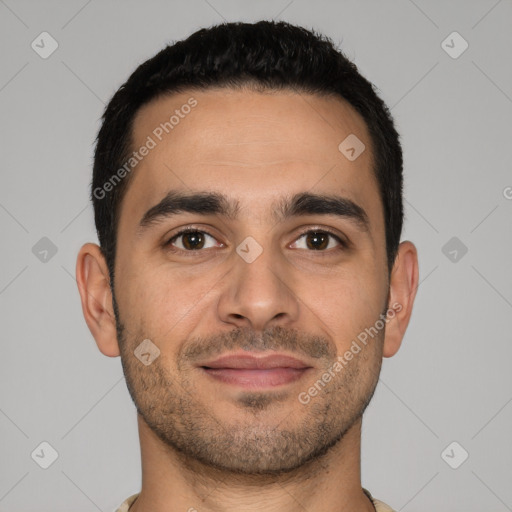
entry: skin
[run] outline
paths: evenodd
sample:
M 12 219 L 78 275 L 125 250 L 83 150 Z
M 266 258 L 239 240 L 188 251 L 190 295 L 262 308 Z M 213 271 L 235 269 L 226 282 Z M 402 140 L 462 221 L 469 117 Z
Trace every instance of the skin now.
M 77 258 L 77 277 L 85 319 L 102 354 L 121 357 L 128 387 L 137 408 L 142 460 L 142 492 L 130 510 L 140 512 L 200 511 L 205 512 L 266 511 L 270 512 L 371 511 L 375 509 L 361 489 L 360 450 L 362 415 L 375 390 L 383 359 L 397 353 L 410 318 L 418 282 L 417 252 L 411 241 L 402 242 L 390 278 L 387 269 L 383 209 L 372 169 L 371 143 L 364 120 L 343 100 L 291 92 L 263 93 L 246 90 L 212 90 L 171 95 L 151 102 L 138 112 L 134 125 L 134 148 L 138 148 L 161 122 L 193 96 L 198 105 L 138 164 L 121 206 L 115 267 L 115 297 L 120 315 L 116 322 L 106 262 L 96 244 L 84 244 Z M 270 390 L 246 390 L 214 380 L 196 365 L 218 355 L 243 349 L 268 353 L 275 351 L 299 357 L 314 367 L 303 378 Z M 188 192 L 216 191 L 240 202 L 237 220 L 211 215 L 181 213 L 160 222 L 138 235 L 137 228 L 141 217 L 171 189 Z M 343 195 L 365 209 L 369 220 L 369 232 L 362 231 L 352 220 L 331 215 L 294 216 L 278 223 L 273 216 L 275 200 L 300 192 Z M 394 304 L 393 317 L 307 405 L 298 400 L 299 393 L 308 390 L 365 329 L 375 324 L 381 313 Z M 175 253 L 163 245 L 179 230 L 190 225 L 209 234 L 202 249 L 185 251 L 186 236 L 174 240 Z M 328 229 L 351 242 L 345 250 L 334 238 L 324 250 L 312 249 L 302 231 Z M 355 161 L 349 161 L 338 149 L 338 144 L 353 132 L 367 147 Z M 147 366 L 134 356 L 134 349 L 146 338 L 159 348 L 160 356 Z M 256 260 L 248 264 L 235 249 L 249 235 L 264 249 Z

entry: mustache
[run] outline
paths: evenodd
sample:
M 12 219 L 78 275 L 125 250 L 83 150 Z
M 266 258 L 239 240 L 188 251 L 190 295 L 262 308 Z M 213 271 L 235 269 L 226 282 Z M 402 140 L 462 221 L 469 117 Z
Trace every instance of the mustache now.
M 250 328 L 236 328 L 228 332 L 206 337 L 196 337 L 183 345 L 178 355 L 178 360 L 189 363 L 193 363 L 199 359 L 211 358 L 233 350 L 240 349 L 246 351 L 260 352 L 267 351 L 285 351 L 315 359 L 323 359 L 330 361 L 336 358 L 336 347 L 323 336 L 311 335 L 295 329 L 290 329 L 279 326 L 274 326 L 258 334 Z

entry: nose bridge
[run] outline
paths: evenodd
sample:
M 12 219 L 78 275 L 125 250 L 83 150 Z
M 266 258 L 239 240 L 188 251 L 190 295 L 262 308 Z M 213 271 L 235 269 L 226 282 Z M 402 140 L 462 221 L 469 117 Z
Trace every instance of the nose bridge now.
M 291 285 L 287 281 L 285 266 L 278 253 L 274 252 L 268 239 L 265 246 L 260 245 L 253 237 L 248 237 L 239 244 L 233 257 L 234 260 L 232 270 L 227 277 L 227 282 L 219 302 L 219 315 L 224 322 L 234 323 L 238 326 L 249 326 L 256 330 L 263 330 L 271 324 L 278 322 L 282 324 L 290 323 L 296 319 L 298 314 L 298 304 Z

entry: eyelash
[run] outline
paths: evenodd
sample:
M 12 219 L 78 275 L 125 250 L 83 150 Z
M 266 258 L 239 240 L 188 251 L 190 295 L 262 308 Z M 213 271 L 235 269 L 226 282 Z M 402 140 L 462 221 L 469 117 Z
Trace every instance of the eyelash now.
M 172 242 L 179 238 L 179 237 L 188 233 L 200 233 L 205 234 L 215 239 L 215 236 L 211 235 L 209 232 L 202 229 L 191 227 L 187 227 L 174 234 L 173 236 L 164 243 L 164 248 L 166 248 L 172 252 L 181 252 L 193 257 L 198 254 L 205 251 L 204 249 L 190 250 L 186 250 L 172 247 Z M 333 238 L 339 243 L 341 247 L 314 251 L 316 250 L 310 250 L 307 252 L 315 252 L 322 256 L 324 256 L 332 251 L 344 250 L 348 249 L 349 244 L 333 232 L 328 229 L 322 228 L 316 228 L 312 229 L 310 228 L 300 233 L 296 240 L 298 240 L 305 235 L 312 233 L 323 233 L 327 234 Z

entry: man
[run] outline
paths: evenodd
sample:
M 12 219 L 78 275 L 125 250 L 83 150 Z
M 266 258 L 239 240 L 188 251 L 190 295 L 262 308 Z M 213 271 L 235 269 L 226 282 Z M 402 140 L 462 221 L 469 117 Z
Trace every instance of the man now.
M 370 84 L 327 38 L 290 24 L 263 21 L 255 24 L 229 23 L 202 30 L 165 49 L 139 67 L 113 97 L 104 114 L 95 152 L 92 197 L 100 245 L 84 244 L 77 258 L 77 277 L 84 315 L 100 351 L 111 358 L 120 355 L 128 388 L 137 409 L 142 461 L 142 490 L 121 504 L 120 512 L 222 511 L 315 512 L 391 511 L 360 485 L 360 447 L 362 416 L 375 391 L 383 358 L 393 356 L 398 350 L 410 318 L 418 282 L 417 252 L 412 242 L 399 242 L 402 226 L 402 152 L 390 114 Z

